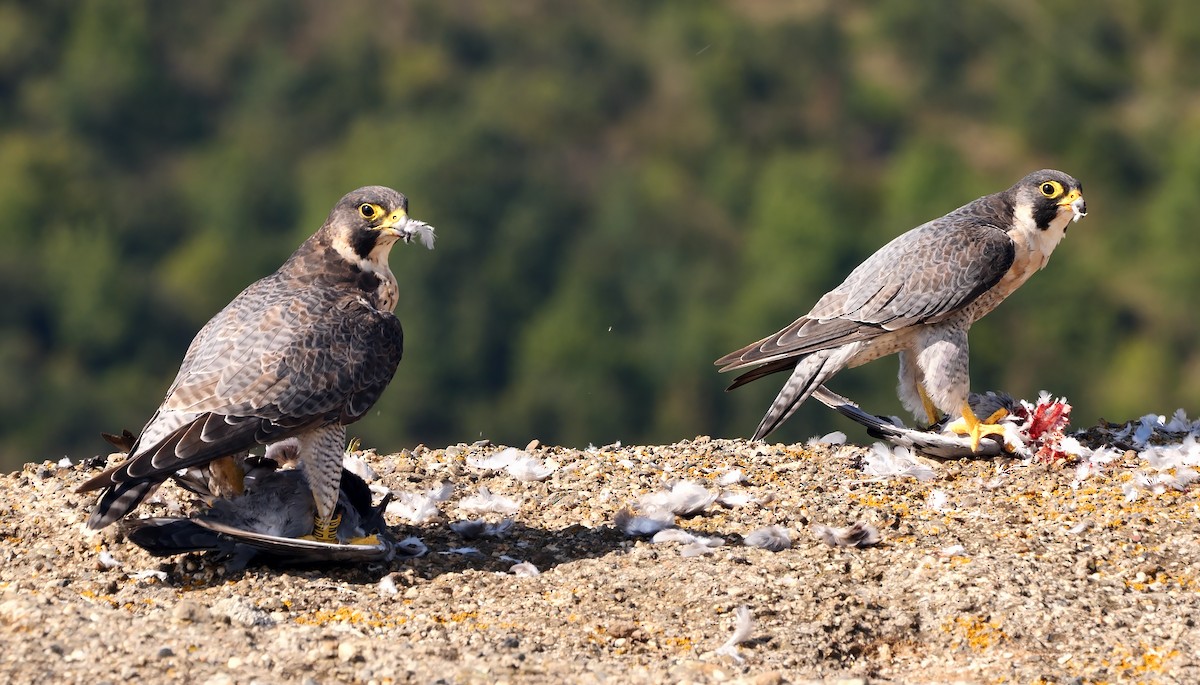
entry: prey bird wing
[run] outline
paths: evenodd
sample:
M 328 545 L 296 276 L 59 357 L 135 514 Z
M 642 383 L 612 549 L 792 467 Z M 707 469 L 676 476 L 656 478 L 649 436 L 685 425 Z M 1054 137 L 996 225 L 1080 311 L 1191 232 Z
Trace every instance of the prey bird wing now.
M 364 481 L 352 472 L 342 470 L 338 505 L 344 515 L 337 532 L 338 539 L 349 541 L 373 533 L 376 539 L 365 544 L 324 542 L 299 538 L 312 526 L 313 504 L 307 497 L 309 487 L 302 468 L 271 471 L 260 475 L 244 494 L 227 500 L 217 500 L 211 507 L 189 518 L 152 518 L 123 521 L 121 525 L 129 540 L 158 557 L 201 551 L 217 552 L 219 558 L 227 558 L 230 570 L 239 570 L 259 554 L 283 563 L 357 563 L 390 559 L 395 552 L 394 542 L 383 520 L 383 512 L 390 498 L 390 492 L 377 506 L 372 504 L 372 492 Z
M 1003 440 L 989 434 L 975 449 L 968 438 L 936 432 L 912 429 L 864 411 L 854 402 L 822 386 L 813 392 L 813 398 L 866 428 L 869 435 L 889 442 L 895 445 L 913 449 L 924 455 L 944 459 L 990 457 L 999 456 L 1004 450 Z

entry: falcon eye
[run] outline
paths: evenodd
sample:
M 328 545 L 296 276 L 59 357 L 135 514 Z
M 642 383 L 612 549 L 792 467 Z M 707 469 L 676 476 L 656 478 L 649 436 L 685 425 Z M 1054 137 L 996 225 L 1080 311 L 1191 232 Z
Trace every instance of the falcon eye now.
M 1046 181 L 1040 187 L 1041 193 L 1048 198 L 1052 198 L 1056 197 L 1062 193 L 1063 189 L 1062 185 L 1055 181 Z
M 359 210 L 361 216 L 366 219 L 373 219 L 379 212 L 379 208 L 372 204 L 366 203 L 360 205 Z

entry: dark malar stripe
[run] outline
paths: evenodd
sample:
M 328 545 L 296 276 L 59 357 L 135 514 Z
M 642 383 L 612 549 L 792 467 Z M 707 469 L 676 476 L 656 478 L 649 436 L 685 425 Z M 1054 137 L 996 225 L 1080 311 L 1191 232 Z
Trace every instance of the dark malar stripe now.
M 1051 201 L 1047 200 L 1035 201 L 1032 215 L 1038 228 L 1045 231 L 1058 214 L 1058 206 Z
M 377 242 L 378 232 L 373 230 L 357 230 L 351 232 L 350 245 L 356 254 L 364 260 L 368 259 Z

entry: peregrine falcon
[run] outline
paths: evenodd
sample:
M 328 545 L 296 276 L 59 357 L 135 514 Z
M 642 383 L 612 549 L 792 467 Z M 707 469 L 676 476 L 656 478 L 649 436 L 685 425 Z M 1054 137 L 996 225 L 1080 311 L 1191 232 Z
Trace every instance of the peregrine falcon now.
M 175 380 L 162 403 L 132 445 L 127 460 L 87 481 L 78 491 L 103 490 L 87 525 L 98 530 L 125 516 L 168 477 L 199 468 L 219 472 L 219 466 L 245 454 L 251 448 L 295 437 L 315 505 L 313 540 L 335 542 L 339 519 L 336 513 L 346 425 L 358 420 L 372 407 L 394 375 L 402 353 L 402 327 L 393 312 L 399 297 L 398 283 L 387 262 L 393 244 L 417 239 L 432 250 L 433 228 L 408 216 L 408 198 L 393 189 L 370 185 L 350 192 L 335 205 L 324 224 L 274 273 L 249 286 L 202 328 L 190 345 Z
M 1081 186 L 1075 178 L 1056 170 L 1039 170 L 1028 175 L 1007 190 L 978 199 L 896 237 L 852 271 L 842 284 L 819 299 L 810 312 L 780 331 L 717 360 L 722 372 L 753 367 L 734 380 L 729 390 L 777 372 L 790 371 L 790 376 L 753 434 L 756 441 L 770 434 L 825 382 L 841 370 L 899 352 L 899 396 L 906 409 L 936 424 L 940 412 L 962 419 L 951 424 L 953 431 L 970 436 L 972 448 L 978 450 L 980 437 L 1000 431 L 990 424 L 1000 417 L 976 418 L 967 402 L 969 388 L 967 332 L 971 324 L 994 308 L 1046 264 L 1071 222 L 1087 214 Z

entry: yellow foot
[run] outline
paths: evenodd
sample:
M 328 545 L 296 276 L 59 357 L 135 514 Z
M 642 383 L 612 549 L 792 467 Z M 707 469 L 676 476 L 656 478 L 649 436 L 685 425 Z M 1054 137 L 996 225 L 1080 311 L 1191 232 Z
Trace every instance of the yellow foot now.
M 377 535 L 374 534 L 364 537 L 353 538 L 346 544 L 372 546 L 376 546 L 380 544 L 380 542 Z
M 341 515 L 334 516 L 328 519 L 323 519 L 318 515 L 314 521 L 314 528 L 312 533 L 301 538 L 302 539 L 334 544 L 338 543 L 336 532 L 341 520 Z
M 932 427 L 940 420 L 940 414 L 936 407 L 922 386 L 918 382 L 917 387 L 917 391 L 927 415 L 928 421 L 928 426 Z
M 972 452 L 978 452 L 980 441 L 986 435 L 995 435 L 1004 436 L 1004 427 L 993 425 L 1008 414 L 1007 409 L 999 409 L 982 421 L 975 416 L 968 403 L 964 402 L 962 410 L 962 418 L 951 423 L 947 428 L 955 433 L 970 436 Z

